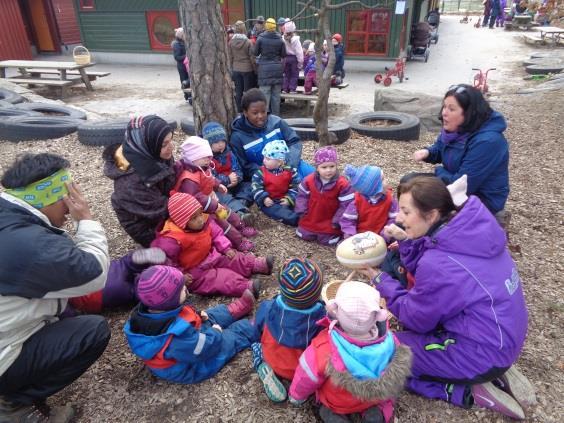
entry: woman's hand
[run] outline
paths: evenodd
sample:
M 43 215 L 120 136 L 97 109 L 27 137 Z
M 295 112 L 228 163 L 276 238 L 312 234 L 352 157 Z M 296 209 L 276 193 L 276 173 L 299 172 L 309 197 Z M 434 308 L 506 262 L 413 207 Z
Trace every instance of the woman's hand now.
M 425 149 L 421 149 L 414 152 L 413 156 L 413 160 L 417 162 L 419 162 L 425 160 L 429 155 L 429 150 Z
M 357 269 L 356 271 L 367 277 L 370 281 L 381 274 L 382 273 L 379 269 L 373 268 L 368 267 L 368 268 L 361 269 Z
M 405 231 L 394 224 L 392 224 L 384 227 L 383 232 L 385 236 L 389 238 L 393 238 L 397 240 L 404 240 L 408 237 Z
M 92 216 L 88 204 L 79 188 L 78 184 L 74 182 L 69 183 L 65 183 L 68 191 L 67 195 L 63 197 L 63 201 L 68 208 L 72 219 L 78 222 L 82 220 L 92 220 Z
M 263 201 L 265 207 L 270 207 L 274 204 L 273 200 L 269 197 L 268 197 L 264 199 L 264 203 Z

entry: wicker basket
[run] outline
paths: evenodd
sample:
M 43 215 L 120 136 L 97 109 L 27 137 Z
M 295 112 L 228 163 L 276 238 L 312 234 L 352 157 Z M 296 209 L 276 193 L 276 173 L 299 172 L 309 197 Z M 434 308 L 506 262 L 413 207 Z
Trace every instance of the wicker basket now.
M 90 64 L 91 62 L 91 57 L 90 53 L 86 47 L 82 46 L 76 46 L 73 50 L 73 56 L 75 63 L 79 65 L 83 65 Z

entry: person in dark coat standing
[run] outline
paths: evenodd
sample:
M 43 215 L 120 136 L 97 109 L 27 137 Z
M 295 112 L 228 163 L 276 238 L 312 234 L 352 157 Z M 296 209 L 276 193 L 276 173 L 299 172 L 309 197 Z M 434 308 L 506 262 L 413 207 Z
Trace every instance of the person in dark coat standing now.
M 229 42 L 229 55 L 232 71 L 232 79 L 235 85 L 235 96 L 238 112 L 242 112 L 241 105 L 241 100 L 243 93 L 254 87 L 255 81 L 255 58 L 253 52 L 253 46 L 251 42 L 245 34 L 247 30 L 243 21 L 237 21 L 235 24 L 235 33 Z
M 254 52 L 258 60 L 258 82 L 259 88 L 265 95 L 267 102 L 267 111 L 270 106 L 270 112 L 275 115 L 280 115 L 280 98 L 283 79 L 283 65 L 282 60 L 286 55 L 286 51 L 285 44 L 280 34 L 276 32 L 276 23 L 273 18 L 268 18 L 265 24 L 265 31 L 258 38 L 256 43 Z
M 111 197 L 111 203 L 121 225 L 133 240 L 144 247 L 148 247 L 155 238 L 155 229 L 168 218 L 167 206 L 170 190 L 174 187 L 176 180 L 176 175 L 172 153 L 174 149 L 174 145 L 172 141 L 172 130 L 163 119 L 155 115 L 133 118 L 128 124 L 123 145 L 114 145 L 107 147 L 103 154 L 105 162 L 104 169 L 104 174 L 114 181 L 114 191 Z
M 175 38 L 171 45 L 173 50 L 173 55 L 176 62 L 177 68 L 179 75 L 182 88 L 187 87 L 185 88 L 190 88 L 190 81 L 188 72 L 186 66 L 184 62 L 186 57 L 186 51 L 184 31 L 183 28 L 175 28 Z M 191 104 L 191 94 L 184 92 L 184 99 Z

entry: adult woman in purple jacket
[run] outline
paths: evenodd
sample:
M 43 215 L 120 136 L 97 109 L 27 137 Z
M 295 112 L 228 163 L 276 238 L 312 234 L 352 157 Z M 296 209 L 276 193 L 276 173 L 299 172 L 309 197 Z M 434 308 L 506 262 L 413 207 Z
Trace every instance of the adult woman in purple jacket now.
M 411 347 L 414 357 L 412 375 L 407 384 L 408 389 L 426 397 L 446 400 L 456 405 L 469 408 L 474 403 L 517 419 L 525 418 L 523 409 L 534 403 L 534 392 L 529 382 L 513 367 L 524 344 L 527 328 L 527 312 L 518 271 L 507 249 L 504 231 L 477 197 L 472 196 L 460 207 L 456 207 L 448 190 L 439 178 L 422 176 L 413 178 L 401 184 L 398 191 L 400 209 L 396 222 L 404 226 L 404 232 L 393 226 L 387 228 L 388 234 L 399 240 L 399 251 L 404 268 L 415 278 L 414 287 L 408 290 L 390 274 L 372 269 L 365 271 L 378 291 L 386 299 L 388 308 L 397 318 L 406 330 L 397 333 L 398 340 Z

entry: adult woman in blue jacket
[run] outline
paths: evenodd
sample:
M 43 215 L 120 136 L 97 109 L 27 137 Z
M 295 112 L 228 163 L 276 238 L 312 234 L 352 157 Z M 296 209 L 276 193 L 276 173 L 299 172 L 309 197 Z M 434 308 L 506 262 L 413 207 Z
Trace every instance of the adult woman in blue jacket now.
M 509 174 L 508 170 L 509 156 L 508 142 L 503 134 L 507 126 L 504 116 L 492 109 L 479 90 L 469 85 L 459 85 L 450 88 L 445 95 L 440 118 L 443 123 L 443 127 L 435 143 L 427 148 L 416 151 L 413 156 L 414 160 L 442 164 L 435 168 L 434 174 L 446 184 L 450 184 L 466 173 L 468 179 L 468 195 L 476 195 L 499 220 L 504 216 L 503 210 L 509 193 Z

